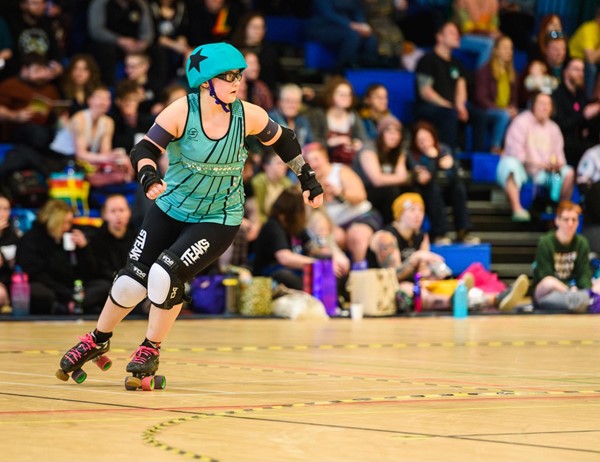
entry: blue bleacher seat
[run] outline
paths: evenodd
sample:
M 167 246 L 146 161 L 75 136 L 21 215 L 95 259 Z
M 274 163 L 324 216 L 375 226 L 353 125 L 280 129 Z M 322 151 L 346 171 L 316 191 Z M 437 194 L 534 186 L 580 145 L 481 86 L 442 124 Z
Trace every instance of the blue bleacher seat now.
M 391 112 L 405 124 L 411 124 L 414 120 L 413 109 L 416 98 L 415 78 L 415 74 L 411 72 L 401 70 L 385 69 L 358 69 L 354 70 L 347 70 L 345 73 L 346 78 L 350 81 L 357 95 L 362 96 L 368 86 L 374 83 L 381 83 L 387 88 L 389 97 L 389 107 Z
M 265 39 L 269 42 L 289 45 L 298 48 L 302 48 L 305 41 L 306 18 L 302 18 L 287 16 L 265 16 L 266 28 L 266 34 Z
M 444 257 L 445 262 L 451 269 L 454 276 L 457 276 L 465 270 L 471 263 L 478 262 L 482 264 L 486 269 L 490 270 L 491 260 L 491 244 L 486 243 L 476 245 L 460 244 L 442 245 L 440 246 L 432 244 L 431 251 Z
M 9 151 L 13 148 L 13 144 L 7 143 L 0 143 L 0 162 L 1 164 L 4 160 L 8 151 Z
M 527 52 L 520 50 L 515 49 L 513 56 L 513 65 L 516 73 L 519 75 L 524 71 L 528 63 L 528 59 Z
M 318 42 L 312 41 L 308 41 L 304 43 L 304 56 L 306 68 L 316 70 L 328 70 L 332 69 L 335 63 L 335 53 Z
M 471 157 L 471 181 L 477 183 L 496 183 L 496 174 L 497 166 L 501 157 L 495 154 L 479 152 L 474 152 Z
M 458 59 L 468 71 L 472 72 L 476 72 L 476 66 L 478 57 L 479 57 L 478 53 L 468 50 L 459 48 L 454 50 L 453 50 L 452 54 L 454 58 Z

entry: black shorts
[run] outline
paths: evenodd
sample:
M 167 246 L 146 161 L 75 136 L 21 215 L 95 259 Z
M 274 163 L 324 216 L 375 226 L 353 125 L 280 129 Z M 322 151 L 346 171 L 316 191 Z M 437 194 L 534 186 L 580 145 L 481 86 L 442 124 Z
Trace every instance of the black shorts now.
M 185 269 L 181 276 L 182 282 L 187 282 L 220 257 L 231 244 L 240 226 L 228 226 L 220 224 L 204 222 L 196 223 L 187 223 L 176 220 L 166 214 L 154 203 L 145 217 L 137 237 L 129 253 L 129 258 L 150 267 L 157 259 L 161 253 L 167 249 L 179 256 Z

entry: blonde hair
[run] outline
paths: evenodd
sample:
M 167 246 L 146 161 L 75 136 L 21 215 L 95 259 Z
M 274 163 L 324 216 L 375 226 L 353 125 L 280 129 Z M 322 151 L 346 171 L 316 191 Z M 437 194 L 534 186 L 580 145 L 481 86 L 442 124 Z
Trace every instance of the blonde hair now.
M 513 60 L 509 61 L 508 63 L 504 63 L 499 59 L 497 51 L 499 46 L 502 41 L 507 40 L 513 43 L 509 36 L 501 36 L 495 41 L 493 49 L 491 60 L 490 59 L 492 73 L 495 79 L 498 81 L 505 72 L 508 76 L 510 82 L 514 82 L 516 78 L 516 74 L 514 69 Z
M 57 199 L 49 199 L 38 212 L 37 219 L 40 224 L 44 225 L 49 235 L 53 237 L 57 241 L 61 238 L 63 233 L 62 229 L 66 216 L 73 213 L 72 207 L 64 201 Z

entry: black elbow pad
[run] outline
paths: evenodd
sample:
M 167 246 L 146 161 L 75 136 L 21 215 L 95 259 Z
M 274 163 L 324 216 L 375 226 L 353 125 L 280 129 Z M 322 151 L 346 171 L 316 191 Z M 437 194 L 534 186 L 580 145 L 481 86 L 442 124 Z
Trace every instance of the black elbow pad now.
M 153 143 L 145 139 L 143 139 L 135 145 L 130 152 L 130 158 L 135 171 L 138 171 L 137 167 L 138 163 L 141 159 L 150 159 L 157 163 L 159 158 L 161 154 L 161 149 Z
M 271 146 L 284 162 L 289 162 L 303 153 L 294 131 L 286 127 L 281 126 L 282 132 L 279 139 Z

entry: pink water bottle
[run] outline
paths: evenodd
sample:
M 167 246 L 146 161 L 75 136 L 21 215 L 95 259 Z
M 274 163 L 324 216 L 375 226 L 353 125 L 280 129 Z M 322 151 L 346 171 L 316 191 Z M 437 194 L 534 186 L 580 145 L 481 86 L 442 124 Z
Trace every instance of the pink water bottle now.
M 30 309 L 30 287 L 27 273 L 23 272 L 21 267 L 17 265 L 11 279 L 11 299 L 13 314 L 15 316 L 25 316 L 29 315 Z

